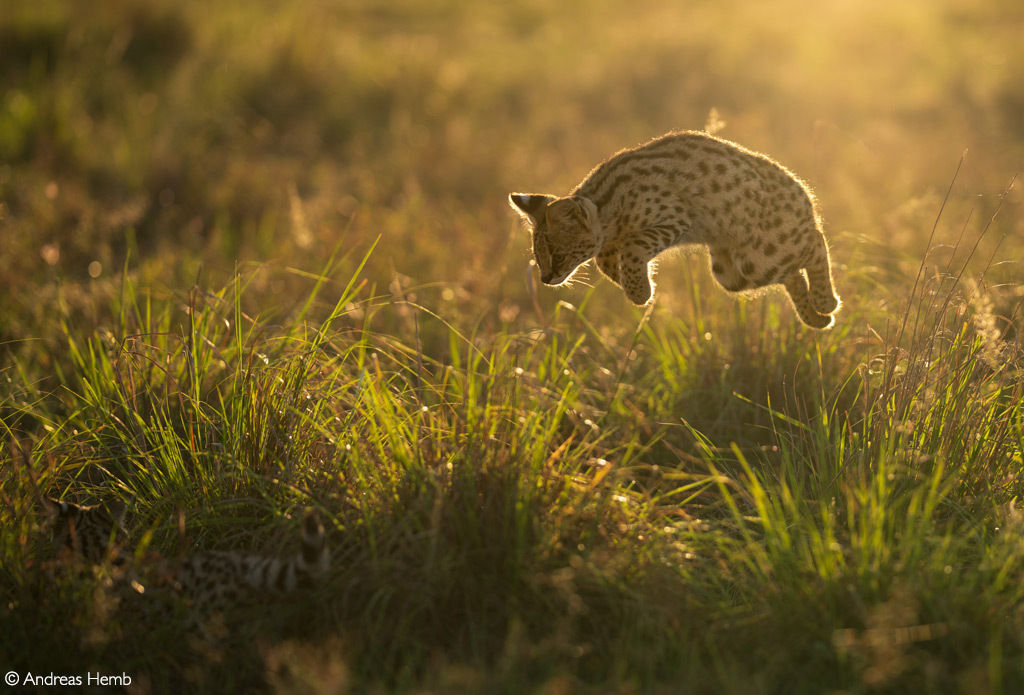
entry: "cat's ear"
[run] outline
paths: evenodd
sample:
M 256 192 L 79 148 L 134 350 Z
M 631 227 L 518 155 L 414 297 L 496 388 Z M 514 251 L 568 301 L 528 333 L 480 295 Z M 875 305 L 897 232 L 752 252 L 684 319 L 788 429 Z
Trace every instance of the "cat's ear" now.
M 597 218 L 597 209 L 593 202 L 581 196 L 570 196 L 559 199 L 546 208 L 546 213 L 549 218 L 566 222 L 576 221 L 590 227 Z
M 509 196 L 509 201 L 513 208 L 522 215 L 529 218 L 534 223 L 543 216 L 545 210 L 550 203 L 557 199 L 556 196 L 541 194 L 511 193 Z
M 596 205 L 588 198 L 581 196 L 571 196 L 567 198 L 573 202 L 581 217 L 588 225 L 594 223 L 598 217 L 598 213 Z
M 51 521 L 57 518 L 68 514 L 68 504 L 45 495 L 40 498 L 42 507 L 47 516 Z
M 115 499 L 107 502 L 103 507 L 113 522 L 119 527 L 123 529 L 125 516 L 127 511 L 127 504 L 119 499 Z

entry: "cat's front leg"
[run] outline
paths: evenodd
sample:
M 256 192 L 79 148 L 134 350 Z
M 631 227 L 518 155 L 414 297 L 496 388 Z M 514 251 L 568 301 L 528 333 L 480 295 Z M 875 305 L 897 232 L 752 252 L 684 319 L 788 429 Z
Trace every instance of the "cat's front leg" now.
M 630 301 L 639 306 L 647 304 L 653 295 L 654 286 L 651 277 L 651 271 L 649 265 L 649 260 L 636 250 L 627 246 L 619 253 L 619 274 L 620 284 Z
M 620 282 L 619 263 L 619 249 L 617 245 L 608 244 L 596 255 L 596 264 L 601 273 L 617 286 L 621 286 Z

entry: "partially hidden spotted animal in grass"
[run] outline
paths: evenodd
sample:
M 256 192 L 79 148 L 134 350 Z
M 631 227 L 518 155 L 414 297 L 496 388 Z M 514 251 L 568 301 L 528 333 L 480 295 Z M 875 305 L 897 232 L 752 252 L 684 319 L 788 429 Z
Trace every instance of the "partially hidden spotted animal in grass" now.
M 161 560 L 158 567 L 140 567 L 132 581 L 138 590 L 145 591 L 153 578 L 154 585 L 171 590 L 189 602 L 198 614 L 222 608 L 234 601 L 269 593 L 287 594 L 312 585 L 326 574 L 329 568 L 329 554 L 325 544 L 324 528 L 316 512 L 308 511 L 304 517 L 300 551 L 288 558 L 232 552 L 201 552 L 188 555 L 176 562 Z M 123 522 L 126 508 L 120 501 L 104 505 L 86 506 L 45 498 L 53 541 L 58 557 L 68 555 L 95 564 L 109 561 L 122 567 L 129 562 L 130 554 Z
M 745 292 L 780 283 L 784 286 L 801 321 L 820 330 L 830 327 L 841 304 L 833 283 L 829 252 L 811 190 L 792 173 L 767 156 L 702 132 L 673 132 L 635 148 L 620 151 L 594 169 L 568 196 L 511 193 L 510 202 L 532 229 L 534 256 L 545 285 L 561 285 L 592 257 L 603 274 L 622 289 L 634 304 L 646 305 L 654 295 L 654 259 L 664 250 L 678 246 L 707 246 L 714 280 L 728 292 Z
M 108 559 L 120 563 L 123 559 L 119 549 L 128 536 L 123 525 L 127 507 L 122 501 L 113 501 L 103 505 L 85 506 L 44 497 L 43 501 L 48 517 L 53 546 L 58 557 L 81 558 L 92 564 L 98 564 Z

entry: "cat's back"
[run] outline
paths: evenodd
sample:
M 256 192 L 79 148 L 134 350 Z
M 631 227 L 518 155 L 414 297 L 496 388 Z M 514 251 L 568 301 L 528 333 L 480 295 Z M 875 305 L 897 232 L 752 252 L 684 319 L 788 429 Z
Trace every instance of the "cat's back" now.
M 597 166 L 572 193 L 591 199 L 605 215 L 617 215 L 640 204 L 646 205 L 647 192 L 660 194 L 659 201 L 686 199 L 692 205 L 713 207 L 744 198 L 749 202 L 759 201 L 767 179 L 773 178 L 771 160 L 735 144 L 699 131 L 680 131 L 669 133 L 641 145 L 619 151 Z

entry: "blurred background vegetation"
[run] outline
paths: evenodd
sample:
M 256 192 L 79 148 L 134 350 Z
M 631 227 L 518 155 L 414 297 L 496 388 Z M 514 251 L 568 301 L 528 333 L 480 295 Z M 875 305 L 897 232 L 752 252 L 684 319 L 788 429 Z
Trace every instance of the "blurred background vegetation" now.
M 10 0 L 0 18 L 0 282 L 9 296 L 0 324 L 1 349 L 18 353 L 26 340 L 44 338 L 60 351 L 58 315 L 85 329 L 102 320 L 124 271 L 154 293 L 185 292 L 194 283 L 217 287 L 242 264 L 253 262 L 317 272 L 332 248 L 364 248 L 382 236 L 367 276 L 381 293 L 409 292 L 460 326 L 538 323 L 527 289 L 528 240 L 504 202 L 509 189 L 564 193 L 608 154 L 673 129 L 702 129 L 713 108 L 724 125 L 719 135 L 775 156 L 815 187 L 825 216 L 849 323 L 862 312 L 875 330 L 900 306 L 962 152 L 968 152 L 936 239 L 941 245 L 983 227 L 1024 157 L 1024 82 L 1020 78 L 1024 7 L 1011 0 L 760 2 L 424 2 L 226 2 L 114 0 L 100 4 L 39 0 Z M 687 283 L 712 288 L 701 263 L 663 262 L 661 310 L 683 315 Z M 257 313 L 287 312 L 296 285 L 289 274 L 267 271 L 255 284 Z M 1021 257 L 1020 185 L 1013 187 L 988 244 L 1005 237 L 998 258 Z M 598 292 L 591 311 L 621 317 L 626 302 L 591 270 Z M 540 302 L 579 301 L 581 290 L 540 291 Z M 707 293 L 707 322 L 732 303 Z

